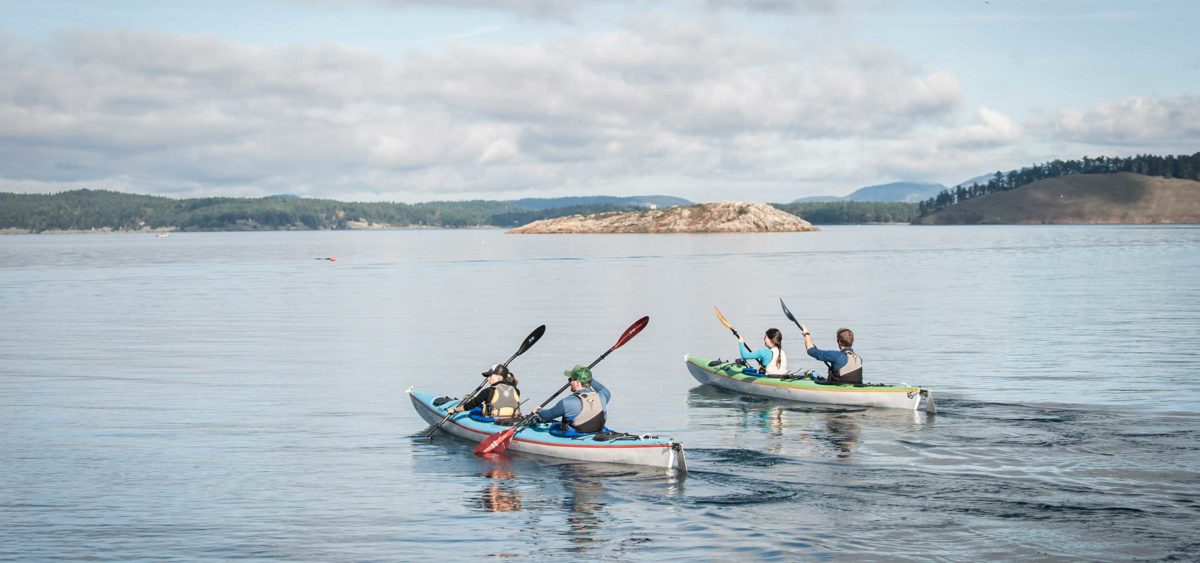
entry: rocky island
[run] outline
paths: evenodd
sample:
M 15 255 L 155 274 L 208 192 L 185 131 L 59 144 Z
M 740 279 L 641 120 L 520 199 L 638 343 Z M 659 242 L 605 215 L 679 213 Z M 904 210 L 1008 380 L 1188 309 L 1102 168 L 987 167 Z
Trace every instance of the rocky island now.
M 613 212 L 588 215 L 575 215 L 538 221 L 513 229 L 507 232 L 521 234 L 618 233 L 733 233 L 756 232 L 802 232 L 819 230 L 807 221 L 763 203 L 730 202 L 711 203 L 627 212 Z

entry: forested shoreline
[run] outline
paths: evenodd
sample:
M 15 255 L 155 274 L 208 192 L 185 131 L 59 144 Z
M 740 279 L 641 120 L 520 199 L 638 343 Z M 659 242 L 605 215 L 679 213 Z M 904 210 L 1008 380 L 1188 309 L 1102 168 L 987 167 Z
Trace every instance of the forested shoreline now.
M 774 207 L 797 216 L 811 223 L 828 225 L 839 224 L 888 223 L 910 223 L 918 216 L 918 204 L 905 202 L 880 202 L 834 201 L 832 202 L 808 202 L 781 204 L 772 204 Z
M 509 227 L 564 214 L 633 210 L 640 207 L 630 205 L 586 204 L 533 211 L 510 203 L 493 201 L 436 202 L 413 204 L 377 202 L 342 202 L 334 200 L 272 197 L 262 198 L 213 198 L 179 199 L 122 193 L 104 190 L 74 190 L 53 194 L 22 194 L 0 193 L 0 229 L 25 230 L 30 232 L 111 230 L 122 231 L 157 230 L 202 231 L 285 230 L 336 230 L 373 227 L 381 228 L 428 227 L 455 228 L 491 226 Z
M 9 232 L 86 231 L 186 231 L 319 230 L 432 227 L 441 228 L 491 227 L 513 228 L 538 220 L 565 216 L 645 209 L 645 203 L 625 204 L 619 203 L 634 198 L 562 198 L 571 205 L 548 207 L 546 201 L 538 201 L 533 209 L 514 202 L 484 200 L 418 203 L 356 202 L 288 197 L 176 199 L 103 190 L 82 189 L 50 194 L 17 194 L 0 192 L 0 228 Z M 911 221 L 916 214 L 916 203 L 829 202 L 773 205 L 813 223 L 825 224 Z M 575 203 L 580 201 L 605 201 L 601 203 Z

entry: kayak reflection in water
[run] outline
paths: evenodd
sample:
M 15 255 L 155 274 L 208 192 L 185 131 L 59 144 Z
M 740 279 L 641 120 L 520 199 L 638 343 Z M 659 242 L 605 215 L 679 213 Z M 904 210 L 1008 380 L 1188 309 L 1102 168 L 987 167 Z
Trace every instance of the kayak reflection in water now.
M 522 507 L 521 498 L 521 491 L 509 485 L 506 481 L 514 480 L 515 476 L 512 472 L 505 469 L 498 469 L 487 471 L 484 475 L 492 479 L 490 485 L 483 490 L 480 497 L 481 508 L 490 512 L 511 512 L 520 511 Z

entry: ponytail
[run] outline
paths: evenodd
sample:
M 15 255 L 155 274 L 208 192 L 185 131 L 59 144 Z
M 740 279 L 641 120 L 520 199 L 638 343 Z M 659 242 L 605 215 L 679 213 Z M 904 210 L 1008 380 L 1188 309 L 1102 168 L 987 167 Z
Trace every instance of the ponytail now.
M 766 336 L 778 351 L 779 352 L 774 354 L 774 362 L 777 367 L 781 366 L 782 356 L 782 332 L 776 328 L 771 328 L 766 331 Z

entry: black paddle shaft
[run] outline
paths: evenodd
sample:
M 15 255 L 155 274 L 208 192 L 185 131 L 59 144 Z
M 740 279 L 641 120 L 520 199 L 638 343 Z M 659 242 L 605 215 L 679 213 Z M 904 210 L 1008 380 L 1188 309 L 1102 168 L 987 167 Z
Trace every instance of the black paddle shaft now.
M 570 387 L 569 380 L 568 383 L 564 385 L 538 407 L 538 409 L 544 408 L 559 395 Z M 609 355 L 609 354 L 617 348 L 615 346 L 607 351 L 594 361 L 588 366 L 589 371 L 592 368 Z M 527 416 L 526 419 L 530 419 L 537 414 L 534 413 Z M 526 425 L 523 419 L 521 426 L 523 427 Z
M 601 355 L 588 366 L 589 370 L 593 368 L 615 350 L 623 345 L 635 336 L 648 324 L 649 318 L 644 316 L 628 328 L 615 345 Z M 544 408 L 559 395 L 570 387 L 570 382 L 568 382 L 542 403 L 537 409 Z M 537 413 L 532 413 L 525 417 L 518 426 L 524 428 L 532 419 Z
M 527 337 L 516 352 L 502 364 L 505 367 L 518 356 L 524 353 L 544 335 L 546 329 L 546 325 L 541 325 L 531 332 Z M 468 394 L 461 400 L 459 404 L 464 404 L 472 399 L 487 383 L 486 377 L 472 392 Z M 431 429 L 427 435 L 431 440 L 433 435 L 439 429 L 451 418 L 452 414 L 448 413 Z

